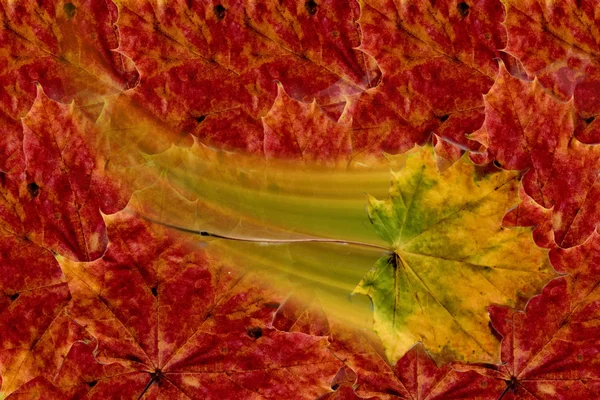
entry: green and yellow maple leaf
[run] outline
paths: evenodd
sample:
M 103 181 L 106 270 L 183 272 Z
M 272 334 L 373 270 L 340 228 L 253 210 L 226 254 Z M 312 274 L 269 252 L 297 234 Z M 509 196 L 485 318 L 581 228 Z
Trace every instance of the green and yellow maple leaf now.
M 389 243 L 392 253 L 379 259 L 359 284 L 354 293 L 368 294 L 373 301 L 375 328 L 386 346 L 387 356 L 396 361 L 417 342 L 422 342 L 438 360 L 459 359 L 467 361 L 497 361 L 499 357 L 498 341 L 490 329 L 486 306 L 493 304 L 518 306 L 541 289 L 546 282 L 556 275 L 548 260 L 547 252 L 535 246 L 528 228 L 504 229 L 501 224 L 504 213 L 518 201 L 519 174 L 502 170 L 484 171 L 464 157 L 443 173 L 437 171 L 432 147 L 426 146 L 409 154 L 404 168 L 393 174 L 389 197 L 385 201 L 369 197 L 368 213 L 376 232 Z

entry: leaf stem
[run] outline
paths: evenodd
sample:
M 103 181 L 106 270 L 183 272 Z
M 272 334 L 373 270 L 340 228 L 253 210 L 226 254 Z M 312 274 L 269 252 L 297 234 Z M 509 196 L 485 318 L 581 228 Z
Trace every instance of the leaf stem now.
M 373 244 L 357 241 L 348 241 L 336 239 L 314 237 L 314 238 L 282 239 L 254 238 L 249 238 L 225 235 L 187 228 L 162 222 L 149 218 L 141 216 L 144 219 L 150 222 L 183 232 L 190 233 L 201 236 L 212 237 L 226 240 L 257 243 L 278 244 L 305 243 L 329 243 L 347 245 L 352 245 L 388 251 L 390 250 L 385 247 Z

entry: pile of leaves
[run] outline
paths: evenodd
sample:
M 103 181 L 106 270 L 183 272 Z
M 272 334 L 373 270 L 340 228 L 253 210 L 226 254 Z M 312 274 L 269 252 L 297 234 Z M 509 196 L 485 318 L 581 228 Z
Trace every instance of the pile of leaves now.
M 600 193 L 600 148 L 600 21 L 595 1 L 475 0 L 144 1 L 130 0 L 0 1 L 0 399 L 152 399 L 600 399 Z M 290 269 L 352 296 L 367 295 L 373 307 L 371 324 L 359 327 L 343 318 L 352 308 L 336 312 L 323 288 L 289 276 Z M 384 170 L 388 197 L 370 190 Z M 370 260 L 358 277 L 348 264 Z M 337 270 L 331 259 L 346 256 Z

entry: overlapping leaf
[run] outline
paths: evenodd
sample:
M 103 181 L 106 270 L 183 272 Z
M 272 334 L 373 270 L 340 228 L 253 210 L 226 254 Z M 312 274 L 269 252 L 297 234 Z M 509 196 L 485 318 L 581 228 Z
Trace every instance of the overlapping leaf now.
M 505 24 L 509 35 L 507 51 L 519 58 L 528 73 L 538 78 L 540 83 L 557 97 L 565 101 L 572 97 L 576 113 L 575 124 L 575 136 L 586 143 L 597 143 L 600 139 L 600 124 L 597 117 L 600 113 L 600 97 L 598 93 L 600 86 L 600 33 L 597 28 L 600 21 L 597 12 L 597 5 L 593 0 L 553 2 L 530 0 L 525 1 L 502 0 L 507 10 Z
M 344 364 L 331 383 L 332 392 L 324 394 L 320 399 L 343 399 L 347 400 L 364 399 L 412 399 L 416 398 L 429 400 L 436 399 L 496 399 L 505 387 L 504 382 L 479 374 L 474 371 L 461 371 L 449 365 L 437 367 L 421 344 L 416 344 L 396 364 L 390 364 L 386 357 L 382 343 L 372 331 L 359 329 L 340 322 L 334 317 L 330 317 L 328 324 L 331 328 L 332 351 Z M 310 327 L 328 320 L 318 313 L 302 314 L 304 326 L 294 325 L 301 331 L 310 332 Z M 313 304 L 311 309 L 318 308 L 318 304 Z M 277 311 L 275 318 L 286 305 Z
M 392 365 L 387 361 L 380 343 L 368 334 L 357 332 L 351 332 L 346 328 L 337 326 L 333 333 L 333 348 L 335 353 L 349 367 L 356 373 L 354 392 L 362 398 L 371 398 L 384 400 L 391 399 L 423 399 L 427 400 L 440 399 L 486 399 L 495 400 L 504 386 L 503 382 L 499 382 L 471 371 L 463 372 L 455 370 L 449 365 L 442 367 L 437 367 L 421 344 L 417 344 L 406 353 L 396 364 Z
M 65 312 L 70 299 L 70 294 L 66 280 L 54 258 L 49 251 L 31 242 L 0 229 L 0 372 L 1 379 L 0 397 L 4 397 L 29 380 L 44 377 L 50 379 L 61 369 L 63 359 L 74 341 L 84 339 L 81 331 L 76 325 L 71 323 Z
M 23 121 L 23 151 L 27 170 L 22 174 L 14 173 L 6 176 L 1 205 L 4 228 L 20 236 L 29 237 L 38 243 L 64 255 L 82 260 L 95 259 L 103 253 L 106 245 L 106 236 L 100 210 L 107 213 L 114 212 L 125 206 L 132 189 L 124 186 L 109 173 L 106 168 L 109 157 L 109 143 L 93 123 L 72 104 L 68 106 L 62 105 L 47 98 L 40 88 L 34 105 Z
M 275 81 L 281 82 L 293 98 L 309 101 L 315 98 L 322 104 L 336 106 L 346 94 L 362 91 L 376 83 L 378 71 L 370 59 L 360 51 L 352 48 L 360 45 L 360 37 L 354 22 L 358 13 L 358 5 L 353 2 L 334 1 L 314 2 L 277 2 L 249 3 L 229 1 L 218 3 L 149 2 L 121 1 L 119 7 L 120 50 L 133 59 L 141 75 L 140 83 L 130 95 L 175 129 L 189 131 L 219 146 L 240 149 L 253 153 L 262 153 L 263 143 L 262 125 L 259 118 L 267 113 L 273 103 L 277 91 Z
M 482 374 L 506 382 L 503 399 L 543 399 L 550 398 L 571 399 L 596 398 L 600 393 L 600 367 L 598 363 L 600 351 L 598 336 L 598 317 L 600 301 L 598 284 L 600 236 L 596 233 L 581 246 L 567 250 L 559 249 L 552 250 L 550 254 L 554 266 L 561 272 L 570 273 L 567 277 L 556 279 L 548 284 L 541 295 L 535 297 L 528 303 L 525 313 L 500 307 L 493 307 L 490 311 L 492 322 L 504 338 L 502 344 L 502 366 L 490 368 L 470 368 Z
M 109 228 L 110 245 L 102 258 L 91 263 L 77 263 L 62 259 L 60 263 L 68 278 L 73 298 L 69 315 L 97 341 L 96 358 L 104 364 L 119 364 L 125 369 L 117 378 L 107 375 L 94 377 L 96 383 L 86 395 L 90 398 L 108 398 L 124 392 L 139 398 L 158 395 L 173 398 L 284 398 L 292 393 L 308 399 L 320 393 L 339 367 L 339 363 L 327 350 L 327 338 L 280 332 L 270 326 L 278 295 L 260 287 L 259 278 L 227 266 L 221 257 L 208 250 L 189 251 L 182 242 L 170 238 L 160 229 L 152 229 L 148 223 L 122 213 L 111 217 Z
M 99 96 L 119 92 L 134 85 L 137 80 L 137 73 L 131 62 L 121 55 L 110 50 L 119 46 L 112 24 L 116 18 L 116 6 L 110 1 L 89 1 L 75 2 L 55 0 L 40 2 L 17 2 L 3 1 L 0 5 L 0 17 L 2 21 L 0 32 L 0 41 L 2 48 L 0 56 L 0 117 L 3 132 L 0 150 L 0 165 L 5 172 L 16 168 L 15 163 L 21 162 L 18 168 L 23 169 L 21 149 L 22 131 L 20 118 L 25 117 L 36 97 L 36 83 L 41 84 L 50 99 L 67 103 L 74 99 L 86 107 L 86 111 L 97 114 L 100 110 L 98 102 Z
M 600 190 L 597 180 L 597 171 L 600 164 L 600 149 L 596 146 L 582 144 L 574 135 L 573 104 L 569 102 L 564 103 L 557 101 L 541 87 L 538 80 L 528 81 L 513 77 L 502 67 L 498 78 L 489 93 L 485 96 L 486 108 L 486 120 L 483 129 L 475 134 L 486 145 L 489 158 L 494 159 L 504 168 L 516 170 L 530 169 L 523 178 L 524 191 L 544 208 L 552 209 L 551 225 L 556 243 L 561 246 L 568 247 L 582 243 L 594 230 L 599 219 L 600 210 L 596 205 Z M 524 208 L 520 218 L 529 219 Z
M 505 2 L 491 1 L 439 2 L 333 1 L 193 3 L 173 0 L 164 2 L 45 1 L 1 3 L 0 62 L 0 194 L 2 235 L 0 246 L 0 396 L 13 399 L 132 398 L 352 398 L 599 398 L 597 308 L 597 148 L 586 144 L 598 141 L 598 31 L 593 2 Z M 410 154 L 407 167 L 394 175 L 390 201 L 370 203 L 371 217 L 386 214 L 375 226 L 390 244 L 393 256 L 382 258 L 358 288 L 374 297 L 376 324 L 394 364 L 390 364 L 376 341 L 332 324 L 326 316 L 343 316 L 348 321 L 365 319 L 357 298 L 346 298 L 382 244 L 366 227 L 363 191 L 377 193 L 387 173 L 380 163 L 381 151 L 402 152 L 433 134 L 437 160 L 429 154 L 420 173 L 410 173 L 416 155 Z M 518 175 L 457 161 L 463 149 L 477 147 L 473 139 L 485 144 L 486 153 L 472 158 L 527 172 L 520 193 L 523 202 L 503 219 L 506 225 L 535 226 L 534 235 L 540 246 L 573 248 L 551 250 L 552 265 L 568 276 L 553 281 L 523 311 L 490 306 L 491 329 L 485 309 L 493 302 L 519 308 L 554 275 L 542 252 L 532 246 L 529 229 L 501 229 L 502 214 L 516 201 Z M 101 213 L 120 210 L 133 189 L 147 186 L 161 173 L 166 177 L 133 199 L 154 220 L 228 236 L 201 241 L 202 249 L 192 249 L 145 222 L 124 214 L 109 217 L 109 246 Z M 500 366 L 434 366 L 432 359 L 497 360 L 497 333 L 503 336 Z M 259 154 L 258 159 L 210 149 L 195 142 L 191 148 L 174 147 L 156 156 L 171 144 L 191 145 L 189 132 L 218 147 Z M 238 269 L 270 271 L 279 291 L 265 289 L 253 272 L 244 275 Z M 290 295 L 276 274 L 305 285 Z M 512 64 L 498 73 L 496 57 Z M 60 253 L 62 273 L 48 249 Z M 179 193 L 156 190 L 162 185 L 174 186 Z M 524 67 L 501 51 L 504 46 Z
M 467 146 L 471 145 L 464 135 L 479 129 L 484 119 L 481 95 L 487 92 L 496 78 L 497 68 L 496 58 L 501 56 L 500 51 L 506 44 L 506 32 L 501 23 L 504 17 L 501 4 L 493 1 L 470 2 L 441 1 L 427 2 L 362 1 L 361 6 L 360 24 L 364 37 L 360 48 L 375 58 L 383 73 L 382 84 L 356 97 L 353 114 L 355 135 L 354 144 L 355 149 L 381 148 L 388 152 L 402 152 L 408 150 L 416 143 L 424 143 L 432 132 L 452 142 Z

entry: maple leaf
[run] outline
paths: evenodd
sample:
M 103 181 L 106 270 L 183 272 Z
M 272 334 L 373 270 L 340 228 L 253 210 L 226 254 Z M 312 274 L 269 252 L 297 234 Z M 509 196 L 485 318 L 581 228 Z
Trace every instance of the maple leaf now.
M 427 400 L 440 399 L 486 399 L 495 400 L 504 387 L 504 383 L 488 377 L 480 375 L 473 371 L 457 371 L 449 365 L 438 367 L 427 353 L 422 344 L 415 344 L 396 364 L 390 364 L 387 359 L 381 342 L 372 332 L 353 329 L 332 321 L 332 350 L 354 374 L 346 372 L 348 380 L 352 380 L 353 391 L 345 390 L 345 398 L 401 399 L 423 399 Z
M 0 398 L 4 398 L 25 382 L 36 377 L 45 377 L 49 379 L 59 371 L 62 365 L 62 357 L 67 354 L 73 341 L 85 338 L 76 325 L 71 323 L 65 312 L 71 297 L 66 280 L 54 258 L 49 251 L 29 241 L 14 235 L 0 228 L 0 377 Z
M 264 133 L 264 153 L 267 158 L 289 159 L 328 165 L 349 161 L 352 152 L 351 133 L 351 122 L 348 114 L 344 110 L 338 121 L 333 120 L 328 115 L 321 111 L 315 100 L 310 104 L 306 104 L 293 100 L 285 93 L 283 86 L 279 83 L 277 97 L 271 109 L 263 119 Z M 294 121 L 287 120 L 289 115 L 295 115 Z
M 297 292 L 282 304 L 275 315 L 273 324 L 286 332 L 292 330 L 308 333 L 313 332 L 315 327 L 327 326 L 327 331 L 330 335 L 331 350 L 344 364 L 331 382 L 332 391 L 322 395 L 319 399 L 339 400 L 376 399 L 412 399 L 416 398 L 429 400 L 438 399 L 483 399 L 496 400 L 505 387 L 505 382 L 479 374 L 475 371 L 456 369 L 449 364 L 438 368 L 421 343 L 416 343 L 397 363 L 392 364 L 388 361 L 381 341 L 370 328 L 362 328 L 352 325 L 330 313 L 324 314 L 317 299 L 310 293 L 302 293 L 311 300 L 299 307 L 298 300 L 303 296 Z M 288 323 L 294 321 L 293 325 Z
M 541 84 L 559 98 L 566 101 L 572 97 L 576 113 L 575 136 L 584 143 L 597 143 L 600 139 L 600 124 L 597 117 L 600 113 L 600 97 L 597 92 L 600 88 L 599 35 L 595 27 L 600 21 L 596 11 L 597 4 L 593 1 L 548 2 L 532 0 L 521 1 L 503 0 L 506 10 L 506 19 L 504 23 L 509 35 L 506 51 L 516 56 L 522 63 L 527 73 L 538 78 Z
M 421 341 L 437 360 L 459 359 L 471 361 L 497 361 L 497 340 L 488 329 L 489 318 L 484 307 L 493 303 L 517 306 L 539 290 L 555 274 L 547 259 L 547 253 L 534 245 L 529 228 L 503 229 L 501 223 L 504 212 L 517 201 L 518 175 L 508 171 L 481 171 L 465 157 L 444 172 L 438 174 L 431 146 L 426 146 L 410 154 L 403 169 L 393 175 L 389 198 L 384 201 L 369 197 L 368 212 L 376 232 L 390 244 L 393 253 L 380 258 L 354 291 L 369 295 L 375 306 L 375 328 L 385 344 L 388 357 L 397 361 L 416 341 Z
M 41 84 L 50 98 L 56 101 L 68 102 L 74 99 L 85 108 L 85 112 L 97 113 L 103 95 L 119 92 L 134 85 L 137 80 L 137 73 L 130 60 L 111 50 L 118 46 L 117 38 L 112 24 L 116 18 L 116 7 L 110 1 L 80 1 L 76 5 L 71 2 L 58 0 L 39 2 L 1 2 L 0 7 L 0 18 L 2 25 L 0 36 L 3 51 L 0 55 L 0 106 L 0 117 L 4 133 L 0 150 L 0 166 L 4 172 L 24 168 L 21 144 L 23 133 L 20 119 L 26 115 L 36 98 L 36 83 Z
M 70 316 L 97 340 L 96 359 L 103 364 L 118 364 L 127 369 L 118 376 L 119 386 L 113 384 L 116 378 L 109 375 L 92 377 L 96 383 L 86 395 L 90 398 L 108 398 L 123 392 L 141 398 L 154 395 L 174 398 L 282 398 L 294 393 L 306 399 L 320 392 L 341 365 L 327 350 L 327 339 L 323 337 L 280 332 L 270 325 L 279 295 L 261 286 L 260 277 L 242 273 L 226 266 L 224 257 L 209 248 L 190 251 L 182 241 L 167 236 L 165 231 L 126 213 L 119 213 L 107 218 L 110 242 L 106 252 L 101 259 L 86 263 L 76 263 L 60 257 L 59 262 L 68 279 L 73 298 L 69 312 Z
M 461 369 L 471 369 L 490 377 L 505 382 L 506 386 L 499 398 L 508 399 L 571 399 L 596 398 L 600 393 L 600 366 L 598 362 L 600 351 L 597 320 L 600 301 L 600 293 L 598 289 L 600 265 L 600 234 L 594 233 L 583 245 L 569 249 L 554 249 L 549 253 L 552 263 L 558 271 L 570 274 L 551 281 L 540 295 L 531 299 L 524 312 L 496 306 L 489 308 L 493 325 L 504 338 L 502 342 L 502 365 L 493 367 L 454 366 Z
M 104 251 L 106 244 L 106 235 L 100 210 L 108 213 L 116 211 L 125 206 L 132 189 L 121 184 L 106 169 L 109 154 L 108 143 L 92 122 L 72 104 L 68 106 L 57 103 L 46 97 L 40 87 L 35 103 L 23 121 L 23 153 L 26 166 L 24 173 L 17 172 L 5 176 L 8 182 L 3 189 L 3 195 L 0 204 L 5 229 L 24 237 L 29 237 L 40 244 L 60 253 L 81 260 L 97 259 Z
M 153 2 L 119 1 L 120 51 L 132 58 L 141 74 L 140 83 L 129 95 L 176 130 L 188 131 L 221 147 L 242 149 L 251 153 L 262 153 L 263 143 L 262 125 L 259 119 L 271 108 L 277 91 L 275 81 L 281 81 L 293 98 L 308 101 L 317 98 L 320 104 L 336 106 L 346 94 L 365 90 L 377 81 L 377 68 L 367 55 L 354 48 L 360 44 L 359 32 L 353 21 L 358 13 L 358 3 L 333 0 L 316 3 L 280 2 L 249 3 L 226 1 L 216 4 L 203 3 Z
M 496 78 L 497 68 L 496 58 L 506 58 L 497 50 L 505 47 L 507 33 L 501 24 L 504 12 L 501 4 L 492 0 L 473 3 L 452 1 L 416 2 L 361 1 L 361 13 L 359 22 L 364 36 L 360 48 L 374 57 L 382 71 L 381 85 L 353 97 L 352 108 L 354 138 L 353 143 L 356 151 L 368 149 L 373 146 L 392 153 L 403 152 L 418 144 L 426 142 L 432 132 L 441 137 L 465 147 L 474 146 L 463 136 L 478 129 L 484 120 L 481 95 L 487 92 Z
M 113 115 L 110 126 L 103 126 L 102 133 L 111 138 L 112 155 L 105 162 L 111 162 L 112 172 L 131 167 L 131 163 L 117 162 L 117 150 L 135 153 L 142 149 L 149 153 L 163 151 L 166 147 L 163 142 L 177 142 L 176 135 L 159 129 L 154 118 L 152 132 L 161 134 L 160 139 L 155 135 L 153 146 L 149 145 L 148 130 L 141 132 L 116 133 L 117 129 L 124 129 L 125 116 L 137 118 L 139 126 L 144 119 L 140 117 L 139 107 L 118 95 L 135 85 L 139 77 L 130 59 L 113 50 L 119 46 L 114 25 L 117 15 L 117 7 L 110 1 L 80 1 L 74 2 L 54 0 L 34 3 L 4 2 L 0 5 L 0 17 L 3 27 L 0 31 L 0 40 L 3 50 L 0 57 L 0 119 L 4 131 L 0 142 L 0 169 L 10 186 L 7 190 L 13 198 L 20 197 L 22 175 L 27 161 L 38 155 L 24 154 L 23 141 L 24 136 L 22 119 L 49 119 L 56 109 L 39 110 L 39 103 L 32 113 L 31 108 L 39 98 L 41 87 L 50 100 L 65 104 L 73 101 L 74 118 L 81 120 L 85 114 L 93 122 L 97 117 L 106 119 L 108 111 Z M 137 188 L 125 174 L 120 175 L 121 182 L 110 182 L 114 186 Z M 57 124 L 47 128 L 56 129 L 56 135 L 69 135 Z M 79 129 L 90 129 L 91 123 L 86 122 Z M 68 119 L 72 117 L 60 112 L 61 118 Z M 109 212 L 116 211 L 107 205 L 104 211 Z M 32 186 L 32 192 L 36 192 L 40 187 Z M 83 243 L 71 243 L 66 245 L 78 246 Z M 64 232 L 66 237 L 74 233 Z M 119 112 L 113 111 L 118 106 Z M 86 157 L 82 154 L 80 160 Z
M 498 78 L 489 93 L 485 95 L 486 119 L 483 129 L 473 135 L 487 146 L 485 156 L 473 156 L 479 162 L 482 158 L 495 159 L 504 168 L 516 170 L 530 169 L 523 178 L 524 191 L 545 209 L 552 209 L 551 226 L 556 243 L 560 246 L 568 247 L 580 244 L 592 233 L 597 224 L 599 210 L 595 200 L 600 194 L 600 187 L 597 182 L 600 155 L 598 147 L 581 143 L 574 135 L 573 102 L 558 102 L 543 89 L 537 79 L 527 81 L 511 76 L 502 65 Z M 528 219 L 526 211 L 531 208 L 520 207 L 519 219 Z
M 93 100 L 95 96 L 118 92 L 134 85 L 138 76 L 131 62 L 122 55 L 111 50 L 118 47 L 117 37 L 113 24 L 117 16 L 117 9 L 112 2 L 84 0 L 75 4 L 69 1 L 54 0 L 34 3 L 3 2 L 0 9 L 3 26 L 1 32 L 3 46 L 8 50 L 2 54 L 3 67 L 0 81 L 5 89 L 1 103 L 5 106 L 12 105 L 10 116 L 16 117 L 27 110 L 36 97 L 35 82 L 43 85 L 50 98 L 57 101 L 68 102 L 77 97 L 84 102 Z M 6 101 L 6 97 L 13 97 L 17 102 Z
M 413 302 L 417 311 L 419 301 L 433 304 L 425 313 L 429 319 L 439 314 L 446 317 L 446 328 L 436 328 L 422 325 L 408 326 L 404 343 L 398 341 L 394 327 L 383 336 L 389 335 L 386 344 L 399 346 L 390 350 L 392 359 L 399 357 L 418 340 L 423 340 L 427 346 L 437 349 L 436 359 L 448 359 L 457 355 L 472 360 L 490 360 L 496 353 L 497 340 L 489 332 L 485 306 L 492 303 L 518 305 L 538 291 L 553 274 L 543 251 L 538 251 L 531 240 L 529 229 L 502 230 L 500 224 L 504 212 L 517 202 L 518 175 L 514 173 L 498 172 L 486 176 L 482 169 L 477 177 L 477 167 L 464 160 L 441 175 L 441 182 L 436 182 L 439 177 L 432 151 L 429 147 L 420 155 L 412 155 L 412 166 L 399 173 L 415 177 L 423 169 L 428 180 L 432 181 L 430 191 L 418 194 L 426 205 L 423 209 L 411 208 L 417 217 L 407 218 L 408 223 L 416 223 L 422 214 L 431 219 L 422 228 L 458 211 L 456 219 L 443 222 L 438 231 L 432 229 L 411 244 L 418 247 L 427 242 L 430 248 L 400 249 L 398 238 L 391 238 L 381 226 L 378 233 L 397 250 L 413 253 L 402 257 L 420 258 L 419 253 L 437 261 L 437 269 L 459 269 L 454 284 L 469 282 L 467 294 L 446 295 L 442 282 L 428 283 L 418 291 L 426 300 L 415 297 L 415 292 L 409 292 L 406 303 Z M 189 216 L 195 215 L 203 228 L 195 228 L 197 233 L 205 228 L 207 219 L 198 216 L 203 211 L 212 214 L 225 206 L 236 217 L 246 214 L 261 221 L 254 230 L 251 223 L 239 224 L 239 220 L 232 221 L 230 230 L 222 231 L 223 225 L 216 227 L 216 237 L 242 241 L 292 243 L 296 240 L 324 241 L 332 234 L 313 236 L 294 236 L 294 232 L 277 236 L 277 231 L 295 220 L 282 215 L 282 202 L 288 201 L 281 194 L 288 192 L 295 197 L 297 187 L 284 170 L 276 169 L 274 181 L 269 181 L 269 172 L 260 168 L 253 174 L 244 173 L 242 182 L 238 171 L 249 172 L 242 157 L 213 171 L 211 158 L 215 157 L 220 166 L 224 159 L 203 150 L 201 159 L 188 149 L 171 150 L 167 153 L 152 157 L 156 165 L 169 167 L 173 175 L 172 181 L 176 186 L 193 189 L 196 197 L 204 203 L 201 208 L 194 205 L 186 212 L 181 200 L 171 197 L 166 201 L 155 195 L 148 196 L 160 205 L 160 218 L 169 218 L 172 209 L 179 222 L 190 227 Z M 304 279 L 323 288 L 321 283 L 330 280 L 317 265 L 325 265 L 333 248 L 311 251 L 305 246 L 294 245 L 292 258 L 274 249 L 264 249 L 251 245 L 228 243 L 225 247 L 250 265 L 257 265 Z M 441 329 L 446 335 L 441 343 L 427 341 L 427 333 L 430 329 L 434 331 Z M 379 287 L 374 291 L 385 297 L 393 284 L 393 275 L 386 280 L 379 276 L 379 284 L 386 281 L 391 287 Z M 393 309 L 393 295 L 385 299 L 375 299 L 376 314 L 379 315 L 382 302 Z M 391 214 L 391 223 L 399 233 L 402 218 Z M 381 258 L 379 268 L 393 270 L 387 257 Z M 294 213 L 298 212 L 298 204 L 309 205 L 307 197 L 300 203 L 293 198 Z M 191 177 L 188 171 L 205 171 L 201 178 Z M 334 236 L 333 242 L 342 241 L 350 234 L 345 230 L 342 236 Z M 367 277 L 363 282 L 363 293 L 369 293 L 368 282 L 373 279 Z M 324 296 L 323 301 L 331 305 L 336 303 L 333 296 Z M 449 198 L 455 190 L 468 193 L 461 197 Z M 411 226 L 404 233 L 419 233 L 419 226 Z M 302 173 L 294 169 L 294 179 L 303 179 Z M 237 190 L 241 187 L 251 188 L 251 192 L 244 191 L 242 197 Z M 354 274 L 342 271 L 346 283 Z M 450 303 L 436 306 L 434 297 Z M 226 182 L 236 182 L 235 186 L 227 183 L 217 190 L 213 187 Z M 468 239 L 472 237 L 489 237 L 488 241 Z M 309 213 L 302 213 L 302 222 L 306 224 Z M 466 267 L 475 274 L 460 273 Z M 371 202 L 371 219 L 375 221 L 373 206 Z M 453 230 L 461 240 L 452 240 Z M 278 191 L 269 190 L 276 181 Z M 436 193 L 440 192 L 431 200 L 427 193 Z M 310 205 L 319 209 L 320 201 Z M 392 324 L 394 312 L 386 323 Z M 252 167 L 256 169 L 257 161 L 251 161 Z M 425 279 L 434 280 L 434 273 Z M 337 284 L 342 285 L 341 274 Z M 314 178 L 309 174 L 314 188 Z M 461 344 L 465 338 L 470 342 Z M 417 202 L 410 207 L 419 207 Z M 451 308 L 450 314 L 444 307 Z M 319 219 L 323 213 L 318 210 Z M 240 230 L 245 225 L 248 229 Z

